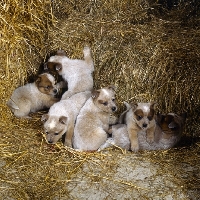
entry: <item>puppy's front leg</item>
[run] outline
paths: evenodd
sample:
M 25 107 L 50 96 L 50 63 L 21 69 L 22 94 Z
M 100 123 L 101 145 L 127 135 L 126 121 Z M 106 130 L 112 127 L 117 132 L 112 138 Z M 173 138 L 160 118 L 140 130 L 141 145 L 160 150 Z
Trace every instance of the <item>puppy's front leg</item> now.
M 68 129 L 65 137 L 64 146 L 67 146 L 72 148 L 72 139 L 74 132 L 74 123 L 70 122 L 68 124 Z
M 137 152 L 139 149 L 138 137 L 137 134 L 138 130 L 132 127 L 128 127 L 128 131 L 129 137 L 131 144 L 131 149 L 133 152 Z
M 146 138 L 148 143 L 153 143 L 154 142 L 154 138 L 155 134 L 154 135 L 155 129 L 155 127 L 150 127 L 152 128 L 147 129 L 146 134 Z

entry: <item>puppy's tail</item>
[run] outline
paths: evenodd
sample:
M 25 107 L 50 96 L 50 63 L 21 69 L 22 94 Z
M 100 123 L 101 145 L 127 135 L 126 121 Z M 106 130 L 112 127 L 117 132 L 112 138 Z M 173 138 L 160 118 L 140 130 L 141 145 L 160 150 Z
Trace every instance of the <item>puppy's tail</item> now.
M 87 46 L 86 47 L 85 46 L 83 50 L 84 58 L 85 62 L 89 65 L 90 65 L 93 70 L 94 70 L 93 60 L 92 57 L 90 48 Z
M 16 104 L 12 99 L 9 99 L 7 103 L 7 106 L 13 109 L 19 110 L 19 108 Z

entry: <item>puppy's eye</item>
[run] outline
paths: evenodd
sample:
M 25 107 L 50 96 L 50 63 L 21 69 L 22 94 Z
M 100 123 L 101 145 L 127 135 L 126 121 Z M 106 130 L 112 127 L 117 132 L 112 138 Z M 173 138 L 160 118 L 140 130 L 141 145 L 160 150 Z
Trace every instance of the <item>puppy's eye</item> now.
M 59 135 L 59 133 L 54 133 L 54 135 Z
M 106 106 L 108 105 L 108 102 L 104 102 L 103 105 Z
M 114 103 L 115 99 L 115 98 L 113 98 L 112 100 Z
M 137 117 L 138 121 L 142 119 L 143 117 L 138 115 Z
M 47 131 L 44 133 L 49 134 Z
M 50 86 L 48 86 L 45 88 L 49 90 L 50 88 Z

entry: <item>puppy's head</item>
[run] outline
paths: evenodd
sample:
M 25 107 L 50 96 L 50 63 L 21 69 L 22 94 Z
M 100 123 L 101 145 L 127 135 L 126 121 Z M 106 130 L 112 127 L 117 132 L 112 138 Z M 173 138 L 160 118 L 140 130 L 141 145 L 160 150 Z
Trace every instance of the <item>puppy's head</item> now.
M 155 125 L 155 107 L 156 103 L 154 102 L 150 102 L 152 103 L 132 103 L 131 105 L 133 113 L 133 117 L 137 124 L 141 129 L 146 130 Z
M 50 116 L 47 114 L 43 114 L 41 120 L 44 124 L 44 130 L 46 135 L 46 139 L 48 143 L 53 144 L 55 144 L 58 140 L 62 138 L 62 137 L 67 131 L 67 126 L 68 128 L 67 121 L 67 117 L 63 116 Z
M 157 114 L 157 122 L 159 126 L 160 126 L 162 130 L 165 134 L 176 135 L 180 134 L 182 132 L 183 128 L 186 118 L 186 113 L 184 113 L 180 115 L 178 115 L 174 113 L 168 113 L 167 115 L 161 114 Z
M 39 75 L 36 81 L 35 82 L 35 83 L 37 87 L 40 92 L 48 95 L 56 95 L 58 92 L 58 90 L 56 86 L 55 79 L 51 74 L 47 73 L 42 73 L 44 74 Z
M 117 109 L 117 108 L 115 100 L 115 88 L 114 86 L 111 86 L 97 90 L 95 90 L 92 92 L 92 96 L 94 104 L 101 110 L 108 113 L 112 113 L 118 110 Z

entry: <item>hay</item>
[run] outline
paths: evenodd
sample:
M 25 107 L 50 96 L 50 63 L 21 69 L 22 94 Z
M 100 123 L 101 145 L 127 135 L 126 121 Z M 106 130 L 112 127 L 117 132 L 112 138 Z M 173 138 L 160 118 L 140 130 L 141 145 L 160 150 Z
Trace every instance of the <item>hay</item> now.
M 35 76 L 41 63 L 54 51 L 58 49 L 64 49 L 70 58 L 82 58 L 82 49 L 86 44 L 91 46 L 95 65 L 94 79 L 96 88 L 102 87 L 112 83 L 118 86 L 117 96 L 119 108 L 118 114 L 124 109 L 122 101 L 145 101 L 156 100 L 158 104 L 158 111 L 167 112 L 188 112 L 185 134 L 192 140 L 200 136 L 200 117 L 198 111 L 200 107 L 199 68 L 200 53 L 199 4 L 196 0 L 180 4 L 170 10 L 166 10 L 160 5 L 146 1 L 63 1 L 58 0 L 50 1 L 15 1 L 2 2 L 0 6 L 1 12 L 1 50 L 0 89 L 2 101 L 0 105 L 1 119 L 1 137 L 0 150 L 1 154 L 0 175 L 0 199 L 126 199 L 157 199 L 174 197 L 172 199 L 199 199 L 199 179 L 200 175 L 199 142 L 194 143 L 190 146 L 182 147 L 165 151 L 130 153 L 113 147 L 101 153 L 78 153 L 71 149 L 65 149 L 61 143 L 54 145 L 48 145 L 42 135 L 41 112 L 32 115 L 32 120 L 21 120 L 14 117 L 5 104 L 14 88 L 24 84 Z

